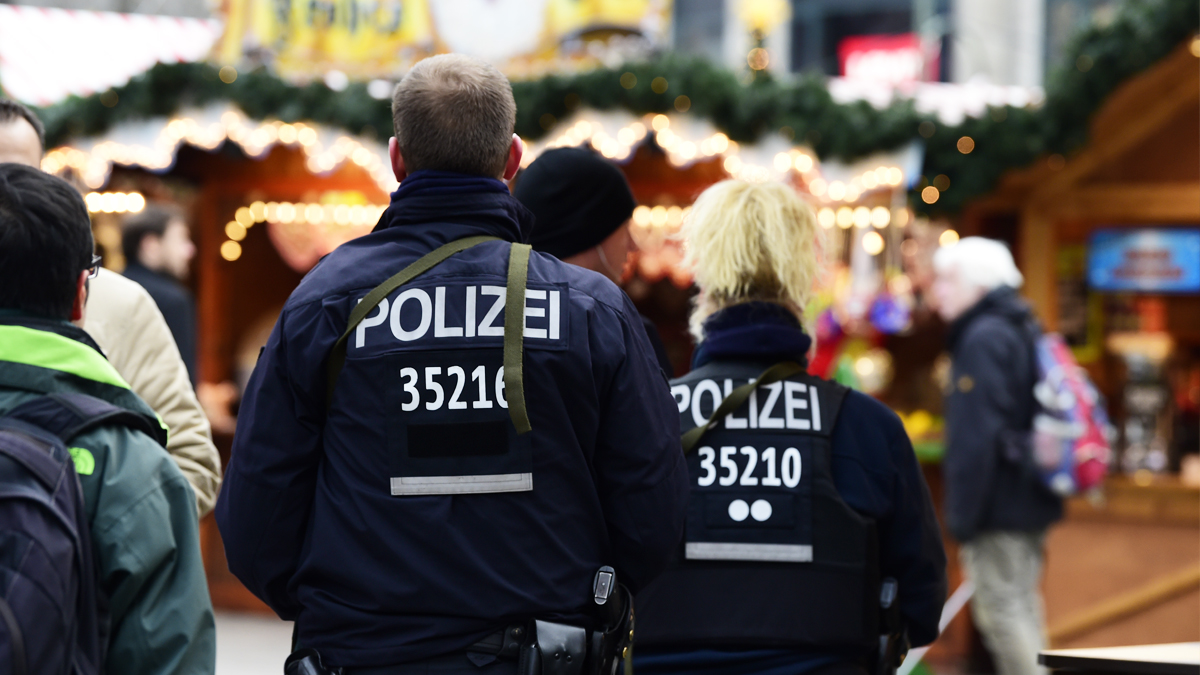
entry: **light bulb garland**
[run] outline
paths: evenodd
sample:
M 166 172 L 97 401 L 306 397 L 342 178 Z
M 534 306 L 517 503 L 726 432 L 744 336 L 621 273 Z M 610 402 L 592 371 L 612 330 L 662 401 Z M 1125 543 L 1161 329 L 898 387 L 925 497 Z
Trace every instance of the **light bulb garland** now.
M 1193 0 L 1160 0 L 1122 4 L 1110 22 L 1089 28 L 1072 41 L 1062 67 L 1050 75 L 1042 108 L 995 107 L 979 118 L 967 118 L 959 124 L 937 124 L 932 115 L 918 112 L 910 100 L 896 100 L 883 110 L 864 102 L 836 103 L 823 79 L 812 77 L 776 81 L 766 74 L 745 85 L 736 73 L 699 61 L 671 57 L 568 75 L 554 74 L 540 79 L 514 82 L 518 133 L 525 139 L 538 140 L 581 105 L 605 110 L 622 109 L 638 114 L 686 110 L 692 115 L 709 121 L 732 141 L 747 143 L 782 129 L 811 146 L 820 157 L 849 161 L 900 146 L 914 139 L 927 139 L 923 174 L 952 176 L 956 186 L 927 207 L 916 194 L 909 195 L 917 208 L 954 213 L 970 198 L 988 192 L 1006 170 L 1026 166 L 1042 155 L 1066 155 L 1087 141 L 1088 120 L 1116 87 L 1183 44 L 1190 43 L 1200 19 L 1200 6 Z M 369 83 L 353 83 L 336 92 L 321 82 L 300 86 L 283 81 L 263 67 L 222 81 L 216 67 L 202 63 L 158 65 L 119 88 L 84 98 L 76 97 L 41 111 L 50 145 L 101 133 L 115 125 L 219 101 L 231 102 L 256 119 L 309 120 L 356 134 L 386 136 L 392 127 L 389 101 L 371 96 Z M 1086 71 L 1075 66 L 1084 55 L 1091 65 Z M 87 164 L 76 157 L 73 165 Z M 329 166 L 317 160 L 313 167 Z
M 276 145 L 303 149 L 306 167 L 312 174 L 325 175 L 351 162 L 367 172 L 382 191 L 391 192 L 397 186 L 383 147 L 369 147 L 362 141 L 343 134 L 334 134 L 313 124 L 283 122 L 276 120 L 254 121 L 238 110 L 223 106 L 162 120 L 161 127 L 149 143 L 124 143 L 113 140 L 102 140 L 88 148 L 65 146 L 49 150 L 42 159 L 41 168 L 48 173 L 58 174 L 68 168 L 74 171 L 89 188 L 98 189 L 106 183 L 114 165 L 137 166 L 153 171 L 164 171 L 171 167 L 180 148 L 185 144 L 213 152 L 227 141 L 235 142 L 249 157 L 262 158 Z
M 236 210 L 233 219 L 226 224 L 224 230 L 227 239 L 220 247 L 220 254 L 226 261 L 238 260 L 243 252 L 241 243 L 254 225 L 261 223 L 275 223 L 283 226 L 283 236 L 300 233 L 298 229 L 308 227 L 321 229 L 324 234 L 331 234 L 343 241 L 355 238 L 369 232 L 381 217 L 387 205 L 375 204 L 263 202 L 255 201 Z
M 144 197 L 140 192 L 89 192 L 84 197 L 85 203 L 90 213 L 103 213 L 116 214 L 141 212 L 147 203 Z

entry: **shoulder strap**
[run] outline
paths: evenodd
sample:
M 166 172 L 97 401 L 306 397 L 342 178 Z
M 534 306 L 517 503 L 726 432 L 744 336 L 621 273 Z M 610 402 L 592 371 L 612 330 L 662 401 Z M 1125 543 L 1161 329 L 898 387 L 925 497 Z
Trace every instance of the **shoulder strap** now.
M 506 396 L 511 419 L 518 434 L 523 434 L 531 430 L 523 390 L 523 343 L 525 295 L 531 246 L 514 242 L 510 250 L 506 296 L 503 353 L 503 367 Z
M 718 406 L 709 419 L 703 424 L 693 428 L 682 435 L 683 454 L 689 453 L 698 443 L 701 437 L 723 417 L 737 410 L 757 387 L 773 383 L 806 371 L 804 366 L 794 361 L 785 361 L 773 365 L 762 373 L 753 381 L 735 388 Z
M 89 395 L 74 393 L 59 393 L 38 397 L 11 410 L 7 416 L 38 426 L 52 433 L 67 444 L 78 435 L 104 425 L 120 425 L 145 433 L 165 448 L 167 440 L 167 431 L 143 414 L 134 412 Z
M 391 292 L 431 269 L 456 253 L 484 242 L 499 239 L 491 236 L 477 236 L 457 240 L 446 244 L 426 254 L 377 286 L 358 303 L 351 313 L 347 327 L 335 344 L 327 363 L 327 386 L 326 407 L 330 407 L 337 379 L 344 365 L 346 357 L 346 344 L 349 337 L 361 321 Z
M 531 430 L 524 399 L 522 366 L 523 360 L 524 299 L 527 282 L 528 264 L 531 247 L 525 244 L 513 243 L 510 250 L 506 296 L 503 350 L 504 380 L 510 415 L 519 434 Z M 474 236 L 448 243 L 430 252 L 374 288 L 358 303 L 350 315 L 347 327 L 335 344 L 327 362 L 327 382 L 326 403 L 327 409 L 331 404 L 336 383 L 346 359 L 346 345 L 349 337 L 361 321 L 389 294 L 457 253 L 487 241 L 501 241 L 497 236 Z

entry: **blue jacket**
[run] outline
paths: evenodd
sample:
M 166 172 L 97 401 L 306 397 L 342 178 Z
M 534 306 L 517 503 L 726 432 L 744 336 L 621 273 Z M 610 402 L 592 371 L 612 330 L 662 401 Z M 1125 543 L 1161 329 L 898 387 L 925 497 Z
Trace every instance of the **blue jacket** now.
M 938 636 L 938 624 L 947 589 L 945 552 L 930 495 L 909 440 L 897 416 L 877 400 L 853 390 L 845 398 L 831 437 L 832 452 L 831 467 L 836 490 L 849 507 L 877 522 L 881 575 L 899 581 L 900 609 L 913 646 L 931 643 Z M 746 303 L 725 309 L 705 321 L 705 339 L 695 351 L 693 368 L 715 361 L 760 361 L 763 368 L 784 360 L 805 361 L 811 342 L 790 312 L 776 305 L 765 303 Z M 807 673 L 835 662 L 865 656 L 803 652 L 780 649 L 655 651 L 634 647 L 636 673 L 701 672 L 712 675 L 755 673 L 759 675 L 784 675 Z M 823 606 L 813 611 L 837 611 Z
M 373 233 L 339 247 L 308 274 L 287 302 L 249 382 L 216 515 L 232 572 L 283 618 L 297 620 L 299 646 L 314 647 L 334 666 L 379 666 L 419 660 L 460 650 L 514 620 L 536 617 L 585 624 L 596 568 L 612 564 L 623 582 L 637 589 L 659 574 L 682 535 L 688 478 L 680 449 L 678 414 L 637 312 L 622 291 L 602 276 L 534 252 L 530 258 L 525 313 L 524 390 L 532 432 L 517 437 L 508 420 L 499 370 L 509 241 L 525 240 L 533 219 L 498 180 L 421 171 L 405 180 Z M 475 461 L 490 449 L 531 458 L 532 490 L 490 494 L 394 496 L 397 466 L 421 446 L 440 456 L 433 461 Z M 390 295 L 389 310 L 375 310 L 353 334 L 328 413 L 324 364 L 354 305 L 372 288 L 440 244 L 475 235 L 501 237 L 459 253 Z
M 1029 435 L 1036 406 L 1033 390 L 1038 375 L 1031 338 L 1022 326 L 1033 320 L 1030 309 L 1013 288 L 1003 286 L 989 293 L 950 325 L 946 341 L 952 353 L 952 371 L 945 398 L 946 454 L 943 465 L 945 476 L 945 512 L 948 531 L 960 542 L 968 542 L 981 532 L 1004 530 L 1038 532 L 1063 517 L 1063 501 L 1044 487 L 1030 459 Z

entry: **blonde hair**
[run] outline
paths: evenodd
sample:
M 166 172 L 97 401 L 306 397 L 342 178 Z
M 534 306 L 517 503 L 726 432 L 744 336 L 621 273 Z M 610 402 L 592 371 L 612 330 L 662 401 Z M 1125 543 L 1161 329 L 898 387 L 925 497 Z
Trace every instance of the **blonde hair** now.
M 510 83 L 496 68 L 481 60 L 459 54 L 442 54 L 422 60 L 409 71 L 394 90 L 392 107 L 395 137 L 410 174 L 423 168 L 494 177 L 500 176 L 504 171 L 515 125 L 516 107 Z
M 813 211 L 791 188 L 779 183 L 752 183 L 736 180 L 728 180 L 716 184 L 704 191 L 696 201 L 682 231 L 686 244 L 685 265 L 689 267 L 700 290 L 690 317 L 690 329 L 697 341 L 703 340 L 702 324 L 708 316 L 729 306 L 752 301 L 774 302 L 788 307 L 802 323 L 819 265 L 818 233 Z

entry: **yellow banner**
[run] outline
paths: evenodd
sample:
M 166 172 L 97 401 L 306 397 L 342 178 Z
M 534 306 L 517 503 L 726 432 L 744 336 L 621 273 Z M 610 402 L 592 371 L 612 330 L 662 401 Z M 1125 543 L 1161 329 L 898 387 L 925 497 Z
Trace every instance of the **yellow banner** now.
M 547 69 L 596 58 L 597 49 L 578 49 L 583 42 L 603 42 L 618 34 L 626 41 L 619 43 L 627 47 L 631 36 L 649 46 L 661 44 L 669 30 L 671 0 L 225 0 L 226 32 L 217 55 L 221 62 L 235 64 L 247 60 L 271 62 L 284 76 L 307 78 L 323 76 L 330 70 L 339 70 L 354 79 L 394 78 L 416 61 L 434 53 L 460 52 L 485 58 L 511 73 Z

